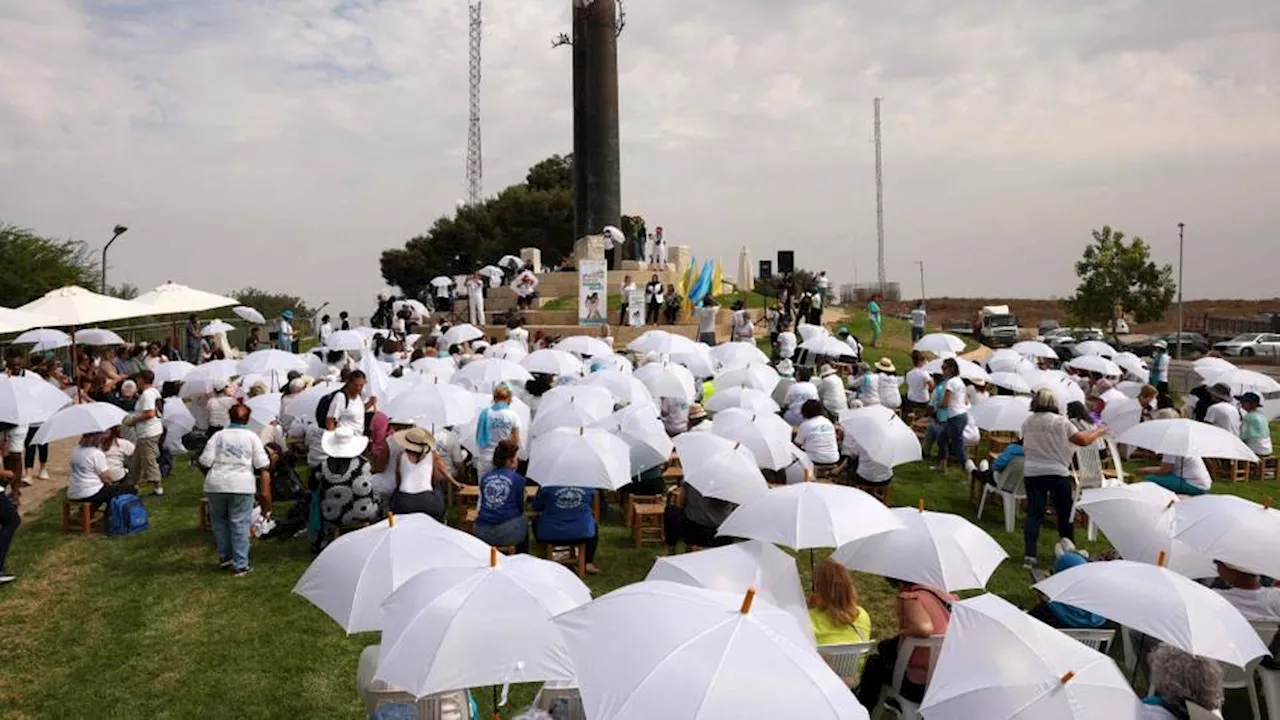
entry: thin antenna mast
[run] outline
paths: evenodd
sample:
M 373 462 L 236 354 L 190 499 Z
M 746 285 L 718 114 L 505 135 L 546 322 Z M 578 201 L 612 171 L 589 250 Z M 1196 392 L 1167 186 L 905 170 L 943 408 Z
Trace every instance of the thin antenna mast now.
M 874 101 L 874 132 L 875 154 L 876 204 L 878 256 L 878 276 L 879 292 L 883 295 L 886 283 L 884 232 L 882 159 L 881 124 L 881 100 L 878 96 Z
M 472 0 L 469 6 L 470 20 L 470 54 L 469 77 L 470 93 L 466 180 L 466 201 L 468 205 L 476 205 L 481 201 L 483 180 L 482 157 L 480 102 L 481 76 L 482 4 L 481 0 Z

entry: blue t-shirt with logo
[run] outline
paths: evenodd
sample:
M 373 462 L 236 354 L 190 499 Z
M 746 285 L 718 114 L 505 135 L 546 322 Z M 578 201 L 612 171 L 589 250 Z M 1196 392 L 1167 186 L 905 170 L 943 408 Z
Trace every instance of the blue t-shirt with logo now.
M 543 487 L 534 499 L 534 508 L 540 512 L 535 525 L 535 534 L 540 541 L 555 541 L 581 540 L 595 536 L 596 530 L 593 509 L 595 490 L 590 488 L 570 487 Z
M 480 496 L 476 523 L 482 525 L 496 525 L 517 517 L 523 514 L 524 489 L 527 480 L 512 468 L 496 468 L 485 475 L 479 482 Z

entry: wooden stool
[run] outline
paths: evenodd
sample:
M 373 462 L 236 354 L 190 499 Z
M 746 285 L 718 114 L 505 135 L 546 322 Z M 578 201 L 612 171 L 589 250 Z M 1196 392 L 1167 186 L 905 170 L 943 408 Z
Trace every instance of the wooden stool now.
M 639 504 L 664 504 L 665 498 L 661 495 L 634 495 L 628 494 L 622 512 L 623 512 L 624 526 L 630 528 L 632 524 L 632 506 Z
M 663 504 L 633 504 L 631 509 L 632 515 L 632 522 L 631 526 L 633 545 L 638 548 L 647 543 L 662 545 L 664 541 L 663 523 L 665 508 Z
M 579 578 L 585 578 L 586 572 L 586 543 L 580 543 L 565 545 L 548 543 L 542 545 L 543 554 L 546 559 L 558 563 L 575 570 Z
M 199 529 L 206 532 L 211 531 L 211 523 L 209 509 L 209 502 L 207 496 L 200 499 L 198 510 L 198 519 Z
M 1251 476 L 1253 463 L 1239 460 L 1232 460 L 1228 463 L 1224 463 L 1226 471 L 1227 478 L 1233 482 L 1247 482 Z
M 1280 470 L 1280 456 L 1272 455 L 1260 457 L 1260 463 L 1256 465 L 1257 471 L 1257 479 L 1261 480 L 1276 479 Z
M 76 512 L 78 527 L 84 536 L 90 535 L 95 526 L 102 527 L 105 513 L 99 511 L 91 502 L 71 501 L 64 496 L 62 504 L 62 528 L 64 532 L 72 532 L 72 504 L 80 506 Z
M 501 552 L 503 555 L 510 556 L 518 554 L 517 551 L 517 547 L 514 545 L 505 545 L 501 546 L 496 546 L 499 552 Z
M 473 534 L 475 523 L 478 517 L 478 509 L 471 509 L 466 511 L 459 529 L 465 532 Z

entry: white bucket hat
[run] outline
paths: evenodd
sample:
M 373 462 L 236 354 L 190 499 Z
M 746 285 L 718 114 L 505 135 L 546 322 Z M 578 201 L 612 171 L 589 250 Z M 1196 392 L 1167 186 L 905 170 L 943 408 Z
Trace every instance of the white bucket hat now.
M 795 370 L 792 361 L 788 359 L 783 359 L 776 365 L 776 370 L 782 377 L 790 377 L 794 376 Z
M 340 427 L 333 431 L 326 431 L 321 439 L 321 448 L 327 456 L 339 458 L 353 458 L 358 456 L 367 448 L 368 440 L 365 436 L 361 435 L 346 427 Z

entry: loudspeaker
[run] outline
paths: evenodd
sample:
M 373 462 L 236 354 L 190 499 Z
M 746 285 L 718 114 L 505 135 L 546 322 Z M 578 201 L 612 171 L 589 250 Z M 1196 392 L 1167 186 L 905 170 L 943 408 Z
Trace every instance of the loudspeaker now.
M 777 267 L 779 274 L 785 275 L 794 272 L 794 251 L 788 250 L 784 250 L 777 253 Z
M 763 280 L 767 280 L 772 278 L 772 261 L 768 260 L 759 260 L 759 266 L 758 279 Z

